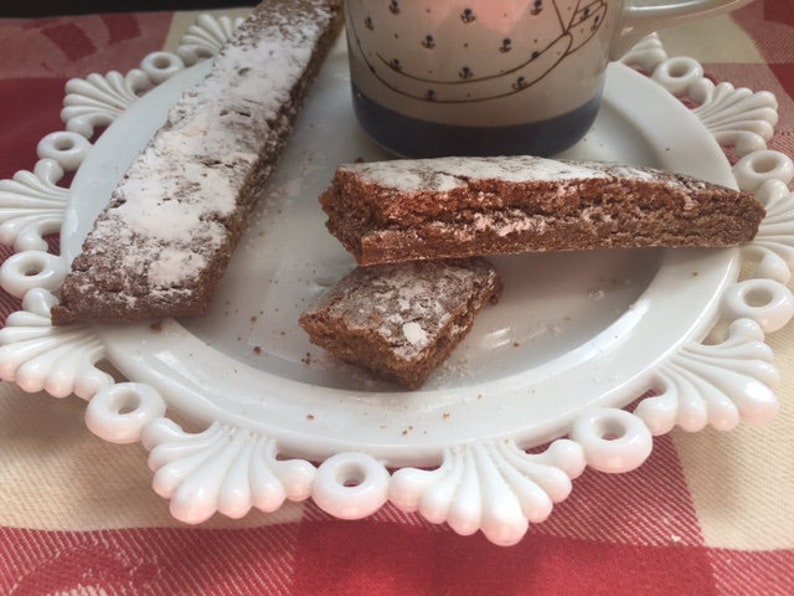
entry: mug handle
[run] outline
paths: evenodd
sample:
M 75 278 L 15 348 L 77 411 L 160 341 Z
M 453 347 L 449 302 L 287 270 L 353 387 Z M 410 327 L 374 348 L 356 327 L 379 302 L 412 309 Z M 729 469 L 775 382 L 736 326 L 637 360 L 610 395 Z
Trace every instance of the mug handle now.
M 732 11 L 752 2 L 754 0 L 682 0 L 677 2 L 639 5 L 631 2 L 625 7 L 617 32 L 616 38 L 612 45 L 611 59 L 617 60 L 643 37 L 660 28 L 672 26 L 694 18 L 702 18 L 715 16 Z

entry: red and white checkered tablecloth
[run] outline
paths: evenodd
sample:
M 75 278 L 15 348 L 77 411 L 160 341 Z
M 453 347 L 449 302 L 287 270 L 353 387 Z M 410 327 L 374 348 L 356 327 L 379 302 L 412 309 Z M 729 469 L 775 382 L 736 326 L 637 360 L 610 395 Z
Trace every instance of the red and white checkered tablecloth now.
M 518 546 L 497 547 L 478 534 L 468 538 L 387 505 L 369 519 L 346 522 L 331 518 L 310 502 L 288 504 L 274 514 L 253 513 L 238 522 L 218 516 L 198 528 L 182 525 L 169 515 L 168 502 L 154 493 L 143 447 L 110 445 L 89 432 L 84 422 L 85 401 L 72 397 L 59 400 L 43 394 L 25 394 L 9 383 L 0 384 L 0 594 L 212 593 L 328 594 L 519 594 L 794 594 L 794 325 L 769 336 L 782 377 L 779 415 L 763 426 L 743 426 L 726 434 L 710 429 L 692 435 L 678 430 L 655 439 L 654 451 L 645 464 L 632 473 L 613 475 L 585 471 L 568 500 L 558 505 L 548 521 L 532 526 Z M 59 116 L 66 79 L 109 70 L 129 71 L 153 50 L 172 47 L 197 14 L 186 11 L 0 20 L 0 180 L 36 163 L 36 143 L 46 134 L 64 128 Z M 794 156 L 794 5 L 791 0 L 758 0 L 734 13 L 660 32 L 667 54 L 691 56 L 703 63 L 709 78 L 776 94 L 780 119 L 769 148 Z M 0 298 L 1 319 L 20 306 L 4 293 Z

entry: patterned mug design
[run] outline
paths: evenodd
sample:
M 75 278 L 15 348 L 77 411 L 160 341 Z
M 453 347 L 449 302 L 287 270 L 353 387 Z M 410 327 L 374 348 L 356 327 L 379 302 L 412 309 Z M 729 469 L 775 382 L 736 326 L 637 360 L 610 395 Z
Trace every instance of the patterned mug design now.
M 551 156 L 574 146 L 590 129 L 598 116 L 608 65 L 648 33 L 684 20 L 728 12 L 752 0 L 620 0 L 345 0 L 345 6 L 353 108 L 358 122 L 374 141 L 396 155 L 409 156 L 531 154 Z
M 505 10 L 504 3 L 472 3 L 451 15 L 455 3 L 438 2 L 431 8 L 425 8 L 418 3 L 389 0 L 370 5 L 366 13 L 349 23 L 349 38 L 374 78 L 394 93 L 413 99 L 447 104 L 480 102 L 522 93 L 543 79 L 564 61 L 578 51 L 583 51 L 602 26 L 609 8 L 606 0 L 532 0 L 512 3 L 513 7 Z

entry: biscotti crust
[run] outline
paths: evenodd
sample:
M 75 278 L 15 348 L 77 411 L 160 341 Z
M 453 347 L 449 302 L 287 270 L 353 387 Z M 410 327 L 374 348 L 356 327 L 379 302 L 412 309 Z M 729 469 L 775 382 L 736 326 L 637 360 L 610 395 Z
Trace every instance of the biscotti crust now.
M 327 227 L 362 265 L 422 259 L 456 258 L 487 254 L 628 247 L 732 246 L 753 239 L 765 210 L 752 195 L 685 176 L 637 166 L 596 162 L 568 162 L 525 156 L 489 158 L 446 158 L 340 165 L 330 188 L 320 198 L 328 217 Z
M 82 322 L 129 322 L 197 314 L 205 312 L 257 201 L 264 189 L 286 142 L 310 84 L 342 27 L 341 0 L 275 0 L 262 2 L 222 48 L 205 79 L 185 92 L 169 113 L 167 121 L 132 164 L 90 232 L 61 289 L 60 303 L 51 310 L 54 325 Z
M 418 262 L 357 268 L 321 296 L 301 315 L 300 324 L 309 335 L 312 342 L 324 348 L 342 360 L 368 369 L 381 377 L 411 389 L 418 389 L 468 333 L 480 308 L 498 299 L 502 284 L 500 276 L 486 259 L 476 258 L 463 260 Z

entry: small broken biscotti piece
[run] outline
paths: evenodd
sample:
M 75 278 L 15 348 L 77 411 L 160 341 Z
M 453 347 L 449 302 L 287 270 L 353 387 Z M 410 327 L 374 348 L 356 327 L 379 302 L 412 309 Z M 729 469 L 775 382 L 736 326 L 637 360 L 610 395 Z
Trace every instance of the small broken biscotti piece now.
M 257 199 L 262 195 L 281 151 L 288 138 L 309 85 L 342 27 L 341 0 L 273 0 L 262 2 L 222 48 L 203 81 L 184 92 L 169 113 L 166 122 L 131 165 L 89 233 L 61 289 L 61 304 L 52 308 L 52 320 L 56 325 L 87 321 L 126 322 L 203 313 L 206 309 L 242 234 Z
M 320 199 L 328 218 L 327 227 L 362 265 L 424 259 L 453 258 L 500 253 L 560 250 L 581 250 L 612 247 L 685 246 L 725 247 L 752 240 L 766 212 L 753 195 L 681 175 L 638 166 L 598 162 L 569 162 L 526 156 L 506 157 L 455 157 L 419 160 L 399 160 L 339 166 L 330 187 Z
M 419 388 L 435 368 L 443 362 L 470 330 L 476 314 L 485 304 L 496 301 L 501 290 L 501 278 L 491 264 L 484 258 L 446 261 L 422 261 L 400 264 L 356 268 L 309 307 L 300 318 L 300 324 L 309 335 L 312 342 L 324 348 L 342 360 L 368 369 L 409 389 Z

